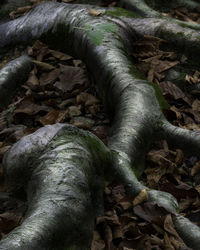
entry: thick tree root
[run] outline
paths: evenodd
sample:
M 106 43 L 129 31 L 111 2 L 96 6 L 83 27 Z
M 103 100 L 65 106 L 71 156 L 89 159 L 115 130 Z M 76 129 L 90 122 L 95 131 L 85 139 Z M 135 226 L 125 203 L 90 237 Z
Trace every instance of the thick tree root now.
M 32 64 L 31 58 L 27 56 L 22 56 L 19 58 L 14 60 L 9 63 L 2 69 L 0 71 L 0 110 L 8 104 L 15 93 L 17 87 L 25 81 L 32 67 L 31 68 Z
M 18 186 L 26 189 L 28 195 L 29 209 L 23 224 L 18 228 L 12 231 L 0 244 L 0 249 L 56 249 L 73 249 L 88 249 L 90 244 L 94 218 L 101 210 L 103 187 L 103 181 L 111 176 L 123 184 L 129 194 L 136 195 L 143 189 L 147 190 L 149 201 L 153 201 L 173 214 L 175 225 L 183 240 L 194 249 L 199 249 L 200 229 L 187 220 L 177 215 L 178 207 L 176 199 L 170 194 L 154 190 L 150 190 L 139 182 L 136 177 L 140 175 L 144 168 L 144 158 L 153 141 L 164 138 L 174 145 L 186 150 L 191 149 L 192 153 L 200 154 L 200 133 L 188 131 L 177 128 L 166 121 L 161 111 L 165 102 L 157 86 L 146 81 L 133 65 L 129 58 L 128 54 L 131 49 L 130 42 L 145 34 L 157 35 L 166 38 L 174 44 L 178 38 L 178 47 L 186 49 L 188 44 L 193 45 L 191 49 L 191 55 L 200 54 L 200 39 L 194 30 L 182 27 L 178 24 L 161 19 L 151 18 L 146 25 L 146 19 L 140 18 L 129 18 L 133 14 L 123 10 L 121 17 L 116 9 L 105 9 L 92 6 L 59 4 L 50 2 L 39 6 L 23 17 L 0 25 L 0 48 L 20 43 L 27 43 L 38 38 L 42 39 L 51 46 L 78 56 L 84 60 L 94 77 L 98 92 L 113 118 L 113 122 L 108 140 L 108 148 L 102 145 L 98 139 L 90 134 L 69 126 L 60 124 L 45 127 L 26 137 L 13 146 L 4 159 L 4 165 L 7 181 L 12 190 L 16 190 Z M 87 12 L 91 8 L 100 9 L 105 13 L 100 16 L 92 16 Z M 178 32 L 183 32 L 182 36 L 178 37 Z M 167 36 L 169 30 L 171 35 Z M 77 246 L 76 242 L 82 244 Z
M 184 7 L 189 8 L 187 9 L 192 10 L 199 6 L 199 1 L 197 0 L 176 0 L 172 1 L 164 0 L 162 2 L 159 0 L 121 0 L 121 2 L 122 6 L 132 10 L 138 13 L 142 16 L 149 17 L 160 17 L 163 15 L 158 12 L 159 11 L 168 11 L 173 8 Z
M 28 0 L 17 0 L 19 1 L 13 0 L 2 0 L 0 3 L 0 22 L 2 22 L 4 20 L 9 19 L 9 13 L 14 10 L 15 10 L 19 7 L 26 6 L 26 5 L 30 5 L 30 1 Z
M 154 18 L 162 18 L 168 20 L 168 21 L 173 20 L 174 23 L 177 23 L 183 27 L 193 28 L 194 29 L 198 30 L 200 29 L 200 25 L 199 24 L 191 23 L 170 18 L 163 15 L 162 12 L 168 12 L 170 9 L 180 7 L 186 7 L 190 10 L 193 10 L 200 5 L 199 1 L 191 0 L 178 0 L 170 1 L 166 0 L 162 1 L 158 0 L 121 0 L 121 6 L 131 10 L 143 17 Z

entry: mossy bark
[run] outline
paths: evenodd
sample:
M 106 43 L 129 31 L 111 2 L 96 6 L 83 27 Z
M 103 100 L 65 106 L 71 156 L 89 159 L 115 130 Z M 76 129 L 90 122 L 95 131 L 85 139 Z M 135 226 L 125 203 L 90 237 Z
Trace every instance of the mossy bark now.
M 0 243 L 0 249 L 20 250 L 25 249 L 89 249 L 95 216 L 102 213 L 103 182 L 112 177 L 124 184 L 127 192 L 132 195 L 136 195 L 143 189 L 147 190 L 149 201 L 155 202 L 172 213 L 176 227 L 185 242 L 195 249 L 199 249 L 200 230 L 187 220 L 178 215 L 178 205 L 176 199 L 167 193 L 149 189 L 140 183 L 137 178 L 144 169 L 144 158 L 152 143 L 156 140 L 164 138 L 173 145 L 199 155 L 200 151 L 200 133 L 188 131 L 174 126 L 167 122 L 162 113 L 162 106 L 165 102 L 158 90 L 139 73 L 128 57 L 131 50 L 131 43 L 144 35 L 155 35 L 166 38 L 171 43 L 177 43 L 177 48 L 184 49 L 191 45 L 191 59 L 200 54 L 200 39 L 196 31 L 190 28 L 184 28 L 178 24 L 165 19 L 151 18 L 147 19 L 128 15 L 112 15 L 113 9 L 84 5 L 72 5 L 49 2 L 40 5 L 21 18 L 0 25 L 0 48 L 22 43 L 26 44 L 36 39 L 41 39 L 51 46 L 79 57 L 84 60 L 95 81 L 97 90 L 103 101 L 105 106 L 113 118 L 111 129 L 108 140 L 108 147 L 104 146 L 95 136 L 70 126 L 59 124 L 45 127 L 24 138 L 14 145 L 4 158 L 4 167 L 8 185 L 12 191 L 22 187 L 26 189 L 28 196 L 29 209 L 22 225 L 14 230 L 4 239 Z M 104 14 L 99 16 L 92 16 L 87 12 L 91 8 L 101 9 Z M 171 37 L 166 36 L 167 32 L 171 32 Z M 177 32 L 183 33 L 180 37 Z

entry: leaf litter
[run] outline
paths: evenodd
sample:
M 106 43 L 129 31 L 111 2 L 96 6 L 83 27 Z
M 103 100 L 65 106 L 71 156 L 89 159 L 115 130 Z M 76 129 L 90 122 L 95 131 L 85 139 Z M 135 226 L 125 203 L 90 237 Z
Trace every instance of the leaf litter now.
M 27 48 L 28 54 L 35 58 L 34 67 L 26 83 L 13 101 L 0 115 L 0 159 L 11 145 L 25 135 L 32 133 L 41 126 L 58 122 L 67 122 L 94 133 L 106 144 L 110 123 L 96 94 L 95 90 L 89 84 L 86 71 L 83 62 L 61 52 L 50 49 L 40 41 L 36 41 L 32 46 Z M 114 181 L 105 185 L 105 211 L 104 216 L 97 218 L 91 250 L 116 249 L 122 250 L 135 249 L 189 249 L 180 238 L 174 228 L 171 215 L 163 208 L 149 202 L 146 190 L 142 190 L 136 197 L 128 197 L 125 192 L 124 187 Z M 199 197 L 200 191 L 200 160 L 194 156 L 186 157 L 180 149 L 170 149 L 165 141 L 161 141 L 154 144 L 146 157 L 146 163 L 147 167 L 141 179 L 148 187 L 166 191 L 174 195 L 178 200 L 181 213 L 200 226 L 200 201 Z M 148 79 L 159 85 L 170 106 L 170 110 L 164 110 L 165 115 L 170 122 L 178 126 L 192 130 L 199 129 L 199 122 L 200 102 L 195 94 L 188 94 L 177 86 L 173 81 L 165 80 L 168 71 L 178 65 L 184 64 L 187 58 L 182 56 L 180 59 L 174 52 L 163 51 L 159 48 L 165 41 L 155 37 L 147 36 L 135 43 L 133 56 L 138 68 Z M 7 197 L 4 191 L 2 166 L 0 168 L 0 198 L 1 202 L 0 209 L 0 238 L 4 237 L 8 232 L 21 223 L 26 207 L 26 203 L 14 197 Z M 190 21 L 199 22 L 198 16 L 183 9 L 174 10 L 171 15 Z M 200 80 L 198 71 L 194 69 L 193 73 L 186 74 L 185 80 L 188 85 L 198 84 Z M 31 8 L 27 7 L 11 14 L 12 18 L 22 15 Z M 90 10 L 90 14 L 96 16 L 101 15 L 98 11 Z M 115 6 L 116 2 L 105 2 L 101 4 Z M 38 4 L 41 0 L 32 0 L 33 4 Z M 6 58 L 2 65 L 6 63 Z

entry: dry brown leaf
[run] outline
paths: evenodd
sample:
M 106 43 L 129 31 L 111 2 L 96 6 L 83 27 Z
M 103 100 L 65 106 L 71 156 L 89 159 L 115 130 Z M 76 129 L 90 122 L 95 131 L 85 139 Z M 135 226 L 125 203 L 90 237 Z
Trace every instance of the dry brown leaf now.
M 84 68 L 84 64 L 82 60 L 76 59 L 73 60 L 73 65 L 76 67 L 80 67 Z
M 31 57 L 32 56 L 36 57 L 36 61 L 43 61 L 43 59 L 47 54 L 48 56 L 49 50 L 49 49 L 46 45 L 41 42 L 42 41 L 37 40 L 33 45 L 32 47 L 28 47 L 28 53 Z
M 60 69 L 55 69 L 49 72 L 46 72 L 41 75 L 40 80 L 39 78 L 40 84 L 41 86 L 50 85 L 54 83 L 57 79 L 60 73 Z
M 163 220 L 162 216 L 166 215 L 168 213 L 164 208 L 160 207 L 153 202 L 146 202 L 144 203 L 133 207 L 134 214 L 146 221 L 151 223 L 157 221 L 158 224 L 161 225 L 163 224 Z M 162 229 L 158 229 L 161 230 L 162 232 Z M 154 226 L 153 224 L 152 226 Z
M 182 164 L 184 160 L 184 155 L 182 150 L 178 149 L 176 149 L 176 155 L 175 162 L 177 166 L 178 164 L 178 166 Z
M 147 189 L 145 189 L 141 190 L 141 192 L 134 198 L 133 202 L 133 206 L 136 206 L 142 203 L 143 203 L 143 202 L 148 200 L 148 194 L 146 190 Z
M 77 116 L 79 117 L 74 117 L 70 120 L 70 124 L 71 124 L 80 128 L 84 129 L 88 129 L 88 130 L 92 129 L 93 125 L 94 125 L 95 121 L 89 118 L 88 118 L 81 116 Z
M 29 99 L 27 99 L 25 98 L 17 107 L 14 111 L 13 113 L 13 117 L 14 119 L 16 115 L 20 113 L 23 114 L 30 115 L 34 115 L 40 112 L 45 112 L 45 113 L 50 111 L 52 109 L 44 105 L 39 106 L 41 105 L 36 104 Z
M 165 250 L 174 250 L 174 248 L 171 244 L 171 241 L 167 233 L 165 231 L 164 236 L 164 238 Z
M 78 67 L 67 66 L 63 65 L 60 64 L 60 70 L 59 81 L 58 81 L 53 85 L 57 88 L 63 92 L 70 92 L 76 88 L 84 85 L 88 80 L 83 69 Z
M 4 212 L 6 213 L 0 214 L 0 224 L 1 232 L 2 230 L 5 234 L 6 233 L 18 226 L 21 222 L 22 218 L 21 216 L 15 215 L 14 213 L 8 212 Z
M 90 15 L 95 16 L 99 16 L 105 13 L 105 11 L 104 10 L 94 9 L 89 9 L 88 12 Z
M 194 72 L 193 76 L 187 74 L 185 78 L 186 81 L 191 84 L 195 84 L 199 82 L 200 82 L 200 72 L 199 71 L 195 71 L 195 74 Z
M 62 122 L 64 121 L 68 113 L 67 109 L 66 111 L 51 110 L 53 111 L 51 111 L 47 114 L 39 119 L 40 123 L 45 126 L 46 125 Z
M 36 89 L 38 87 L 39 83 L 39 81 L 36 75 L 35 74 L 34 70 L 30 72 L 29 77 L 26 83 L 31 89 Z
M 159 246 L 163 246 L 163 240 L 159 238 L 155 235 L 151 235 L 150 238 L 151 242 L 155 245 Z
M 190 123 L 183 126 L 181 126 L 182 128 L 192 130 L 200 130 L 200 125 L 194 123 L 190 124 Z
M 200 111 L 200 100 L 197 99 L 196 98 L 192 104 L 192 109 L 198 111 Z
M 164 224 L 164 228 L 166 232 L 170 234 L 170 235 L 174 237 L 174 239 L 176 246 L 178 243 L 179 247 L 181 247 L 185 246 L 185 245 L 183 241 L 179 236 L 174 227 L 174 225 L 172 219 L 171 214 L 168 214 L 165 219 Z
M 100 109 L 99 105 L 90 105 L 92 106 L 88 106 L 87 109 L 91 115 L 92 114 L 94 116 L 98 115 L 96 114 L 99 113 Z
M 200 161 L 199 161 L 196 163 L 195 164 L 192 168 L 191 172 L 191 176 L 193 176 L 200 172 Z
M 6 152 L 11 146 L 4 146 L 0 148 L 0 157 L 1 159 Z
M 81 105 L 77 105 L 79 106 L 72 106 L 68 107 L 67 112 L 68 110 L 68 117 L 72 118 L 72 117 L 81 115 Z
M 72 59 L 72 57 L 66 54 L 59 51 L 53 50 L 49 50 L 49 53 L 54 57 L 57 59 L 62 60 L 60 61 L 64 61 Z
M 96 231 L 94 231 L 92 244 L 91 246 L 91 250 L 104 250 L 105 248 L 105 243 L 101 238 L 100 234 Z
M 14 11 L 13 11 L 9 14 L 10 18 L 14 19 L 15 18 L 20 16 L 26 13 L 31 9 L 32 9 L 32 6 L 23 6 L 25 7 L 21 7 Z
M 185 95 L 180 88 L 179 89 L 176 85 L 169 81 L 164 81 L 159 84 L 159 85 L 162 91 L 163 95 L 167 95 L 171 97 L 176 100 L 180 99 L 184 99 L 185 97 Z
M 178 109 L 177 109 L 174 105 L 170 107 L 170 111 L 171 109 L 176 115 L 177 120 L 181 120 L 182 116 Z
M 47 71 L 47 72 L 55 69 L 55 67 L 50 64 L 35 60 L 33 60 L 33 63 L 37 66 L 43 71 Z
M 79 104 L 84 104 L 84 106 L 87 106 L 85 107 L 92 105 L 97 104 L 101 103 L 100 102 L 97 98 L 90 94 L 85 92 L 83 92 L 79 94 L 76 98 L 76 102 Z
M 119 245 L 119 243 L 122 239 L 123 238 L 123 234 L 121 226 L 120 225 L 118 226 L 114 226 L 112 227 L 113 241 L 118 243 Z
M 179 202 L 179 208 L 180 212 L 182 212 L 186 209 L 193 203 L 194 199 L 192 198 L 187 197 L 186 199 L 181 199 Z

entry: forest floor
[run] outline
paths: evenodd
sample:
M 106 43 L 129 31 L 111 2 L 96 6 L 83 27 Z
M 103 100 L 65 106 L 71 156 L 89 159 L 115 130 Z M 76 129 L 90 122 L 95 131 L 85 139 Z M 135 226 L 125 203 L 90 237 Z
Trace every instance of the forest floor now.
M 0 113 L 0 160 L 2 160 L 4 153 L 17 141 L 24 136 L 32 133 L 42 126 L 59 122 L 71 124 L 83 129 L 89 130 L 97 136 L 106 144 L 111 121 L 96 93 L 92 79 L 88 78 L 87 68 L 83 62 L 66 54 L 50 49 L 40 41 L 36 41 L 33 45 L 26 48 L 27 52 L 34 60 L 34 67 L 26 81 L 8 107 Z M 145 194 L 141 193 L 139 197 L 133 198 L 126 195 L 123 186 L 113 181 L 105 184 L 105 212 L 104 216 L 97 218 L 91 250 L 103 250 L 156 249 L 174 249 L 178 250 L 189 249 L 180 238 L 174 228 L 171 216 L 162 208 L 147 201 Z M 166 72 L 176 67 L 183 67 L 187 62 L 187 56 L 179 55 L 174 51 L 168 51 L 164 50 L 165 41 L 155 37 L 147 36 L 133 44 L 134 52 L 131 56 L 135 65 L 148 79 L 159 85 L 165 98 L 169 104 L 169 108 L 164 111 L 165 116 L 173 124 L 186 129 L 195 130 L 200 130 L 200 90 L 189 93 L 184 92 L 166 77 Z M 200 227 L 200 159 L 195 156 L 186 157 L 180 149 L 169 148 L 166 141 L 159 141 L 154 144 L 146 156 L 146 169 L 141 177 L 142 182 L 149 187 L 171 193 L 178 200 L 181 213 Z M 16 197 L 7 196 L 4 184 L 3 170 L 1 163 L 0 168 L 0 239 L 23 221 L 23 216 L 27 208 L 25 194 L 21 193 Z M 200 8 L 191 13 L 186 8 L 178 8 L 166 14 L 185 21 L 200 23 Z M 189 87 L 200 82 L 200 72 L 196 69 L 191 68 L 184 77 Z M 0 67 L 4 66 L 8 61 L 21 55 L 20 48 L 16 48 L 14 54 L 0 61 Z M 30 5 L 11 13 L 11 18 L 15 18 L 29 10 Z M 100 3 L 105 6 L 117 6 L 117 1 L 106 1 Z M 71 0 L 62 0 L 66 2 L 76 2 Z

